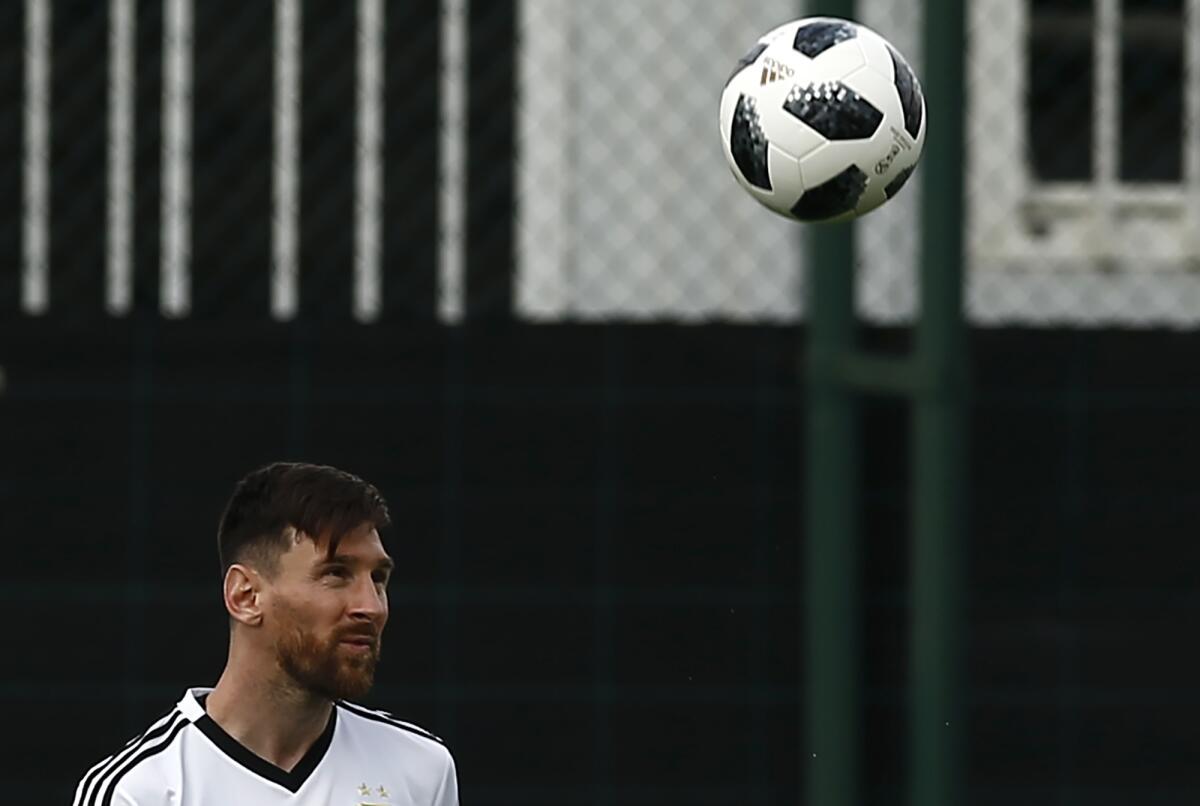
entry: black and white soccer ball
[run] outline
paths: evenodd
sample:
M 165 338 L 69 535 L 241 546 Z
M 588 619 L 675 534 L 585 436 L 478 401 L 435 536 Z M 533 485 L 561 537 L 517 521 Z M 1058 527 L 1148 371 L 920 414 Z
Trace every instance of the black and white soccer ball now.
M 858 23 L 836 18 L 812 17 L 785 24 L 764 35 L 738 63 L 721 94 L 720 124 L 725 156 L 736 179 L 756 200 L 775 212 L 800 221 L 840 221 L 862 216 L 896 195 L 914 171 L 922 151 L 926 132 L 925 101 L 917 78 L 902 55 L 880 35 Z

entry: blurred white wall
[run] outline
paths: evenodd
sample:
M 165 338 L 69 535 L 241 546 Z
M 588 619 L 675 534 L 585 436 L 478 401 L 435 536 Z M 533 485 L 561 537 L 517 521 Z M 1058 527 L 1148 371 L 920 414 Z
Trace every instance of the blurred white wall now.
M 734 62 L 764 31 L 803 14 L 803 1 L 769 0 L 749 5 L 709 0 L 522 0 L 518 49 L 518 308 L 526 318 L 792 321 L 803 312 L 804 227 L 779 218 L 756 205 L 733 181 L 724 163 L 716 121 L 719 93 Z M 1026 150 L 1023 138 L 1024 2 L 979 0 L 968 6 L 967 312 L 976 324 L 1196 327 L 1200 321 L 1200 139 L 1190 135 L 1185 187 L 1172 192 L 1183 201 L 1165 213 L 1152 205 L 1109 226 L 1080 231 L 1065 223 L 1057 246 L 1029 235 Z M 859 221 L 858 308 L 865 320 L 879 323 L 911 322 L 916 306 L 916 273 L 921 187 L 919 170 L 900 198 Z M 905 0 L 859 0 L 859 20 L 884 35 L 922 72 L 919 4 Z M 1187 126 L 1194 130 L 1200 117 L 1200 0 L 1185 0 L 1189 75 Z M 1122 254 L 1097 254 L 1099 235 Z M 1099 203 L 1088 187 L 1079 194 L 1085 207 Z M 929 109 L 931 127 L 948 111 Z M 1095 90 L 1064 84 L 1064 93 Z

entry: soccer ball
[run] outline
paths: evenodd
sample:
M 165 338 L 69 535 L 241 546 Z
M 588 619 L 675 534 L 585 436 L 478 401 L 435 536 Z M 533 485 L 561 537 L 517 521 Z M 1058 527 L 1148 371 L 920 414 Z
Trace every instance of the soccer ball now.
M 863 215 L 895 196 L 911 175 L 922 152 L 926 130 L 925 104 L 920 85 L 905 59 L 880 35 L 860 24 L 838 18 L 812 17 L 785 24 L 764 35 L 737 64 L 722 93 L 719 118 L 725 156 L 737 181 L 757 200 L 775 212 L 800 221 L 843 221 Z

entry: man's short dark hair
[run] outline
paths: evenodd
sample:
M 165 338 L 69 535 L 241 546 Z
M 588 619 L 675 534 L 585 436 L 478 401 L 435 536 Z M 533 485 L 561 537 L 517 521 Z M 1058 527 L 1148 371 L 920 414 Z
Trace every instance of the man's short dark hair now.
M 342 537 L 367 522 L 379 530 L 391 523 L 386 501 L 374 486 L 351 474 L 332 467 L 312 464 L 277 462 L 251 472 L 238 483 L 220 521 L 218 532 L 218 552 L 223 575 L 235 563 L 247 561 L 255 563 L 264 573 L 273 574 L 278 570 L 278 559 L 289 548 L 290 526 L 320 545 L 327 543 L 327 554 L 333 556 Z

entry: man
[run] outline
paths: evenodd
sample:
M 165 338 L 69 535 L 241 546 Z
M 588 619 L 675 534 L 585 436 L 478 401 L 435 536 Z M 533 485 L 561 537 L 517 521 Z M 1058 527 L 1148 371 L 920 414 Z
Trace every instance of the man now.
M 215 688 L 190 688 L 172 710 L 122 749 L 89 770 L 77 786 L 74 806 L 269 806 L 458 806 L 454 759 L 436 736 L 387 714 L 345 701 L 363 696 L 371 686 L 388 612 L 387 585 L 393 565 L 377 532 L 390 522 L 386 504 L 376 488 L 345 472 L 323 466 L 277 463 L 248 474 L 237 486 L 221 520 L 218 535 L 225 607 L 231 620 L 228 662 Z

